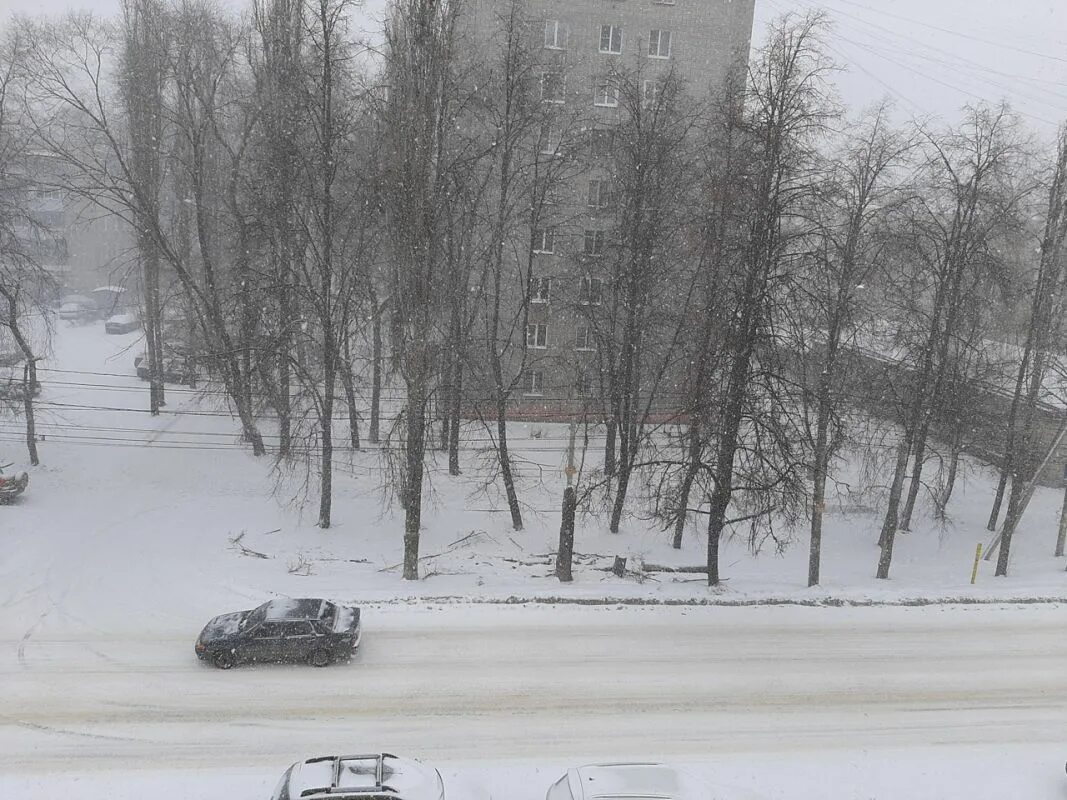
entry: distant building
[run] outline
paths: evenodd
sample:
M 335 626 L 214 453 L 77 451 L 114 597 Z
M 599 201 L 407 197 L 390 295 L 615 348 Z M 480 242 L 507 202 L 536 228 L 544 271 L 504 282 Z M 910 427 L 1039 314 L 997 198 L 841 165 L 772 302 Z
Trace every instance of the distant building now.
M 53 279 L 59 292 L 86 292 L 101 286 L 134 286 L 131 272 L 135 267 L 132 231 L 121 217 L 104 211 L 90 200 L 72 195 L 62 187 L 66 184 L 63 171 L 67 168 L 56 158 L 46 154 L 34 154 L 26 165 L 22 193 L 28 215 L 36 223 L 33 227 L 23 226 L 23 235 L 32 243 L 31 252 L 34 259 Z
M 731 75 L 744 74 L 750 48 L 755 0 L 526 0 L 525 11 L 533 47 L 541 53 L 539 102 L 558 108 L 558 117 L 571 125 L 559 127 L 558 142 L 543 136 L 542 140 L 580 153 L 583 164 L 565 186 L 556 216 L 560 222 L 529 232 L 535 263 L 526 331 L 527 359 L 511 416 L 546 419 L 571 415 L 601 395 L 602 372 L 590 319 L 611 294 L 602 272 L 616 223 L 608 154 L 621 111 L 617 74 L 622 71 L 635 78 L 645 99 L 654 98 L 668 72 L 684 84 L 686 96 L 696 105 L 721 95 Z M 501 36 L 499 16 L 509 0 L 473 0 L 469 38 L 489 61 L 495 56 L 493 45 Z M 468 396 L 486 389 L 471 385 Z

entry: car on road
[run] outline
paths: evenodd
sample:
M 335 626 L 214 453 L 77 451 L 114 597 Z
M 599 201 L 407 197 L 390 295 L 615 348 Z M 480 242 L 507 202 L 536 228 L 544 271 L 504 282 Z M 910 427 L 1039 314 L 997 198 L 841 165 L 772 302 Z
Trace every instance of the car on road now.
M 127 312 L 116 314 L 108 318 L 105 322 L 105 333 L 111 335 L 118 335 L 130 333 L 139 330 L 141 326 L 140 320 L 136 314 Z
M 223 614 L 209 621 L 194 644 L 197 657 L 222 669 L 229 669 L 241 663 L 260 662 L 306 662 L 318 667 L 324 667 L 334 661 L 350 659 L 359 646 L 361 638 L 360 608 L 338 605 L 323 599 L 274 599 L 252 610 Z
M 588 765 L 570 769 L 548 789 L 545 800 L 616 800 L 622 797 L 631 800 L 707 800 L 708 789 L 690 776 L 668 765 L 657 763 L 608 763 Z
M 397 800 L 446 800 L 446 787 L 439 771 L 414 759 L 398 757 L 388 753 L 379 754 L 317 757 L 293 764 L 283 775 L 272 796 L 272 800 L 381 800 L 388 797 Z M 461 795 L 466 800 L 468 792 Z

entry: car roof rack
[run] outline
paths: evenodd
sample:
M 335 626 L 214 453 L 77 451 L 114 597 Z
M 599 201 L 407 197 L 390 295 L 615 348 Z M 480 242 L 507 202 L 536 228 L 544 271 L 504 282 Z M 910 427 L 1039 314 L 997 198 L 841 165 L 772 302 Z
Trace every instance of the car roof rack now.
M 361 754 L 337 756 L 325 756 L 308 759 L 305 763 L 309 764 L 314 763 L 332 762 L 331 785 L 327 787 L 310 787 L 301 791 L 300 797 L 325 794 L 357 794 L 368 796 L 397 795 L 396 789 L 384 783 L 384 762 L 388 757 L 395 760 L 396 756 L 390 753 L 377 753 L 375 754 Z M 342 772 L 346 764 L 353 762 L 374 762 L 374 785 L 348 786 L 341 786 Z

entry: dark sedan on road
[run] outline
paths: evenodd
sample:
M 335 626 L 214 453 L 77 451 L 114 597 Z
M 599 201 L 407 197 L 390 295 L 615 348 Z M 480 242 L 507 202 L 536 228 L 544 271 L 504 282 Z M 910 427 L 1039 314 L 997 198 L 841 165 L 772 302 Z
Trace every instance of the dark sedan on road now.
M 318 667 L 324 667 L 334 661 L 350 659 L 359 646 L 361 637 L 360 609 L 353 607 L 340 606 L 325 599 L 274 599 L 253 610 L 224 614 L 209 621 L 196 641 L 195 651 L 200 660 L 209 661 L 221 669 L 229 669 L 240 663 L 259 662 L 293 662 L 304 661 Z

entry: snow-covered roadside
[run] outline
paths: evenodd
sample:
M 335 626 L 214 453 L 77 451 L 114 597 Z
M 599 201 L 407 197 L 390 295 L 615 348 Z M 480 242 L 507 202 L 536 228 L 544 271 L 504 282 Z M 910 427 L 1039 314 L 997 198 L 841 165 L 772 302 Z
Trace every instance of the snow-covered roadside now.
M 520 424 L 512 432 L 526 506 L 526 530 L 512 532 L 499 497 L 482 489 L 475 450 L 464 451 L 465 475 L 453 479 L 441 464 L 432 467 L 422 544 L 422 581 L 400 580 L 402 518 L 381 500 L 378 452 L 339 453 L 333 528 L 322 532 L 292 499 L 300 481 L 279 481 L 269 461 L 251 457 L 217 395 L 199 396 L 172 386 L 166 412 L 156 419 L 145 413 L 145 387 L 132 372 L 137 336 L 107 336 L 93 328 L 60 328 L 53 358 L 47 363 L 41 400 L 42 466 L 32 471 L 30 490 L 18 504 L 0 509 L 0 538 L 6 555 L 0 563 L 0 636 L 7 638 L 147 626 L 163 631 L 188 631 L 219 611 L 249 607 L 276 596 L 325 596 L 358 603 L 537 600 L 723 603 L 888 603 L 1067 599 L 1065 560 L 1050 557 L 1061 498 L 1057 491 L 1040 490 L 1015 542 L 1011 577 L 994 579 L 991 564 L 982 562 L 976 586 L 969 585 L 975 544 L 989 540 L 984 524 L 992 489 L 991 477 L 972 464 L 964 474 L 947 523 L 937 524 L 925 508 L 913 533 L 899 535 L 891 581 L 875 581 L 877 508 L 860 504 L 832 506 L 825 534 L 822 586 L 806 589 L 806 543 L 803 530 L 783 553 L 752 554 L 743 540 L 726 542 L 721 559 L 725 587 L 709 591 L 700 575 L 654 573 L 641 582 L 604 571 L 616 554 L 648 564 L 697 565 L 704 559 L 704 539 L 695 521 L 678 552 L 669 547 L 669 536 L 650 522 L 630 517 L 619 535 L 609 534 L 599 518 L 580 518 L 575 550 L 580 554 L 575 583 L 562 586 L 551 574 L 558 524 L 566 432 L 553 426 Z M 0 423 L 0 460 L 24 457 L 16 420 Z M 471 428 L 472 440 L 486 436 Z

